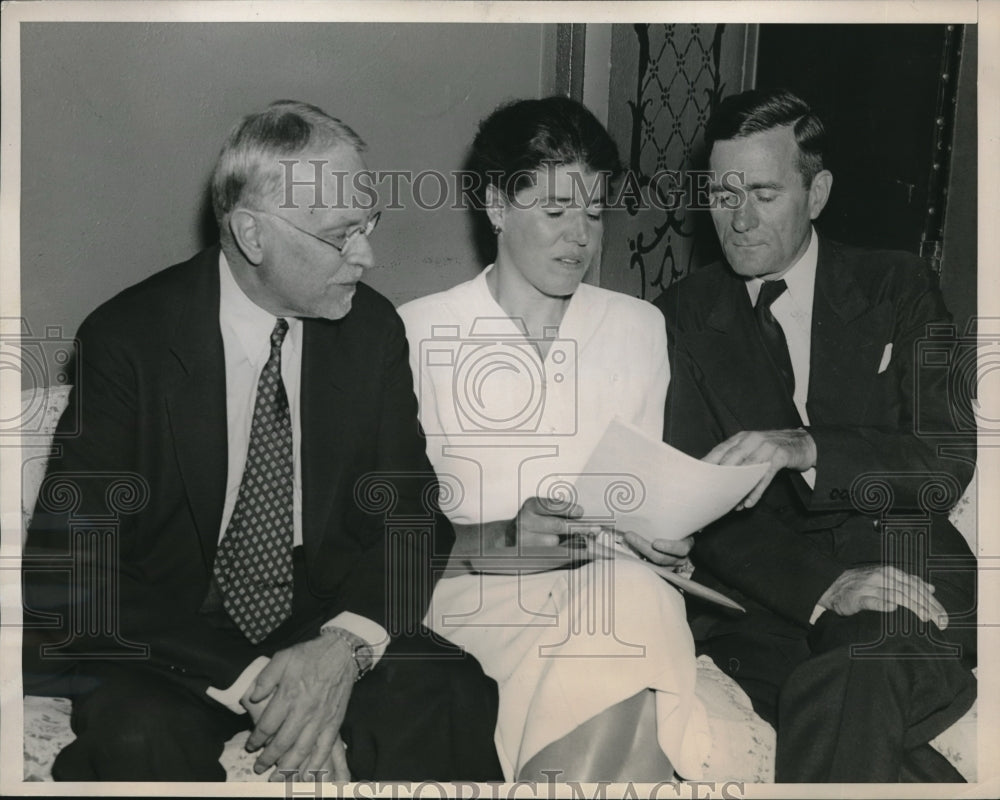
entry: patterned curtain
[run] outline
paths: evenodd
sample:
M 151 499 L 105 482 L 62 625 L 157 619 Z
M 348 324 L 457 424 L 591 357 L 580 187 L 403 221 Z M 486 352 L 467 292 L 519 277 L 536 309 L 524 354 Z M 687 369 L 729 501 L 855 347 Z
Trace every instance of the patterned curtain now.
M 651 300 L 694 267 L 714 258 L 717 248 L 707 215 L 689 209 L 694 169 L 702 168 L 702 136 L 707 119 L 722 96 L 741 89 L 747 26 L 658 24 L 614 25 L 612 37 L 612 71 L 608 126 L 617 142 L 634 186 L 621 185 L 624 208 L 608 215 L 602 262 L 601 285 Z M 644 202 L 634 202 L 639 193 Z

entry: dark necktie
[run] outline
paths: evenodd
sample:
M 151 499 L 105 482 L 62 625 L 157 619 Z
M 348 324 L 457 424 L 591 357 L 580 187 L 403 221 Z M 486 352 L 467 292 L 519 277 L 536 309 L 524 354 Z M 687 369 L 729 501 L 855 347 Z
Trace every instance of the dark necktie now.
M 762 283 L 755 307 L 755 314 L 762 339 L 772 363 L 780 374 L 790 397 L 794 392 L 794 374 L 785 336 L 783 330 L 771 311 L 771 305 L 787 288 L 785 280 L 775 280 Z
M 254 645 L 263 640 L 290 615 L 292 606 L 293 570 L 293 465 L 291 424 L 287 397 L 281 376 L 281 346 L 288 329 L 286 320 L 278 318 L 270 337 L 270 354 L 259 378 L 245 467 L 233 513 L 216 556 L 214 574 L 226 610 L 233 621 Z

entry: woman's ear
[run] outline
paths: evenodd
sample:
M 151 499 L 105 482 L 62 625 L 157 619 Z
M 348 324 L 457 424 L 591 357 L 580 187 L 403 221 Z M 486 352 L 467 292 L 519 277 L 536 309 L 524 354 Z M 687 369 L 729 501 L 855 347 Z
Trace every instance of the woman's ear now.
M 256 217 L 248 211 L 243 209 L 237 209 L 230 213 L 228 221 L 230 232 L 235 243 L 246 260 L 255 266 L 259 265 L 262 261 L 264 256 L 261 238 L 261 227 Z
M 486 186 L 485 193 L 486 212 L 495 233 L 499 234 L 503 229 L 504 218 L 506 205 L 502 194 L 496 185 L 490 184 Z

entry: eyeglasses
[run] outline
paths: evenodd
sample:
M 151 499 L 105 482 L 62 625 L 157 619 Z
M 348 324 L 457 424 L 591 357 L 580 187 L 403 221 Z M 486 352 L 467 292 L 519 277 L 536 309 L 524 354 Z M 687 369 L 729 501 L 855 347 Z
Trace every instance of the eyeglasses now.
M 381 215 L 381 211 L 377 212 L 364 224 L 347 233 L 336 242 L 322 237 L 293 223 L 286 218 L 275 213 L 262 210 L 254 209 L 254 213 L 260 213 L 278 219 L 298 231 L 308 236 L 332 247 L 342 253 L 357 236 L 363 235 L 367 238 L 371 235 L 378 223 Z

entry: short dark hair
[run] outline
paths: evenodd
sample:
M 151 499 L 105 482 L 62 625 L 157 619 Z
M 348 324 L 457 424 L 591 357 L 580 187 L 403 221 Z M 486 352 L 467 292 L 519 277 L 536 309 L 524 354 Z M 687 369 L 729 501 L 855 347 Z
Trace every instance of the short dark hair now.
M 515 101 L 500 106 L 481 122 L 473 144 L 468 166 L 480 176 L 479 189 L 481 196 L 488 184 L 494 185 L 509 197 L 533 181 L 533 173 L 544 165 L 578 164 L 598 174 L 605 174 L 609 181 L 620 174 L 621 168 L 617 147 L 605 128 L 585 106 L 574 100 L 559 95 L 545 98 Z
M 280 100 L 272 103 L 262 111 L 246 116 L 232 128 L 216 162 L 212 178 L 212 196 L 213 208 L 223 239 L 227 236 L 227 216 L 242 203 L 258 202 L 279 190 L 282 173 L 278 165 L 279 159 L 300 154 L 310 147 L 333 147 L 342 142 L 362 153 L 366 144 L 351 128 L 314 105 L 292 100 Z
M 710 156 L 714 142 L 741 138 L 780 127 L 792 126 L 799 150 L 798 167 L 806 186 L 810 185 L 815 175 L 824 169 L 824 152 L 826 148 L 826 130 L 824 124 L 805 101 L 787 89 L 752 90 L 728 97 L 719 104 L 707 122 L 705 134 L 706 150 Z

